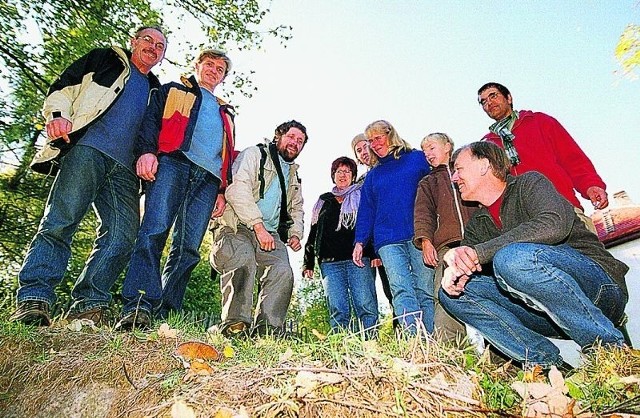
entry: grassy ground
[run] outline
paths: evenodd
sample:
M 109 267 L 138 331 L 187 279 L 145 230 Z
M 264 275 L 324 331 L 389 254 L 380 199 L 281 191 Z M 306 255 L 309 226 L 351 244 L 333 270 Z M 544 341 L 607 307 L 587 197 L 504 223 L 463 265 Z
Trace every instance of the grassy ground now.
M 312 335 L 307 341 L 271 338 L 228 340 L 218 334 L 204 332 L 201 326 L 175 316 L 168 323 L 150 333 L 117 333 L 108 327 L 98 328 L 86 323 L 57 320 L 52 327 L 38 329 L 0 321 L 0 415 L 7 417 L 284 417 L 525 416 L 592 416 L 639 411 L 640 354 L 630 349 L 596 350 L 586 358 L 582 366 L 567 375 L 554 370 L 548 373 L 534 368 L 522 370 L 512 365 L 492 363 L 488 352 L 478 357 L 469 347 L 445 347 L 429 339 L 396 339 L 386 323 L 377 341 L 364 341 L 353 335 Z M 204 344 L 184 344 L 193 340 Z

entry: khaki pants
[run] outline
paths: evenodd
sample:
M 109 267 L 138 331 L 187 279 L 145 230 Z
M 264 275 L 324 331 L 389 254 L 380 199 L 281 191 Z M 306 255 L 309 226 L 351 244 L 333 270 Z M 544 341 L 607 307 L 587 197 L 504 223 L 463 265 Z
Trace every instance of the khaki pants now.
M 281 328 L 283 327 L 293 288 L 293 274 L 289 261 L 286 246 L 274 232 L 276 250 L 268 252 L 261 250 L 253 231 L 239 224 L 237 234 L 227 227 L 214 230 L 213 243 L 209 262 L 220 274 L 222 297 L 221 327 L 238 322 Z M 256 277 L 259 281 L 259 292 L 254 320 L 252 321 L 253 294 Z
M 592 232 L 597 235 L 597 231 L 594 224 L 592 219 L 584 213 L 581 209 L 574 207 L 574 209 L 580 220 L 584 223 L 588 230 Z

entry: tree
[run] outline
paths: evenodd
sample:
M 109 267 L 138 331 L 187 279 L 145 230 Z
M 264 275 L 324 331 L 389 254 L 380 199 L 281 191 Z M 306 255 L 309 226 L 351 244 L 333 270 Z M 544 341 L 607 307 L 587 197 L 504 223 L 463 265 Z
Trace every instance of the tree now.
M 166 61 L 173 66 L 184 68 L 196 52 L 205 44 L 233 51 L 262 47 L 265 39 L 274 39 L 282 43 L 289 39 L 290 27 L 280 26 L 265 28 L 262 22 L 269 10 L 259 5 L 257 0 L 170 0 L 163 2 L 152 0 L 58 0 L 51 2 L 28 0 L 0 0 L 0 306 L 12 296 L 17 284 L 16 275 L 29 242 L 37 228 L 51 180 L 32 173 L 28 168 L 45 125 L 40 112 L 48 87 L 69 64 L 92 48 L 113 45 L 127 47 L 132 33 L 141 25 L 159 25 L 166 31 L 169 46 Z M 59 293 L 63 306 L 68 297 L 68 292 L 90 252 L 96 225 L 95 217 L 90 214 L 83 222 L 74 238 L 72 259 Z M 205 297 L 213 297 L 206 268 L 193 276 L 196 283 L 206 283 L 206 291 L 192 293 L 191 308 L 199 309 L 206 305 Z M 227 83 L 248 97 L 256 89 L 247 74 L 232 72 Z
M 96 0 L 88 2 L 80 0 L 58 0 L 54 2 L 42 2 L 27 0 L 0 0 L 0 62 L 3 68 L 0 72 L 0 78 L 9 88 L 0 102 L 0 142 L 4 156 L 1 162 L 16 164 L 15 185 L 27 171 L 27 167 L 43 128 L 40 110 L 47 89 L 61 71 L 74 60 L 94 47 L 115 44 L 125 47 L 135 28 L 143 25 L 159 25 L 165 28 L 170 46 L 168 60 L 173 65 L 187 62 L 188 51 L 196 51 L 205 43 L 225 48 L 241 50 L 261 47 L 266 36 L 285 42 L 289 37 L 290 27 L 263 28 L 261 22 L 269 10 L 259 6 L 258 0 L 173 0 L 163 4 L 149 0 Z M 232 84 L 247 96 L 255 89 L 247 74 L 233 74 Z M 182 35 L 185 31 L 192 35 L 199 26 L 203 37 Z
M 633 78 L 637 78 L 633 71 L 640 63 L 640 25 L 634 25 L 630 24 L 625 29 L 621 35 L 615 50 L 615 57 L 621 64 L 624 74 Z

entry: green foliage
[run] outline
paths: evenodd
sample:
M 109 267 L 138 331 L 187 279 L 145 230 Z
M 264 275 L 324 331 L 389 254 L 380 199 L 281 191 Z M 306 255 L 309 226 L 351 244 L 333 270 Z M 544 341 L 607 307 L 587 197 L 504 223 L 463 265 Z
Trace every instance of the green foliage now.
M 313 279 L 303 281 L 298 284 L 296 292 L 292 299 L 288 314 L 288 318 L 296 324 L 299 332 L 308 335 L 313 329 L 322 334 L 326 334 L 330 332 L 329 315 L 321 280 L 317 279 L 320 275 L 317 267 Z
M 615 49 L 615 56 L 621 65 L 625 75 L 632 77 L 638 77 L 632 72 L 640 63 L 640 25 L 634 25 L 630 24 L 625 29 L 621 35 L 618 43 Z
M 629 376 L 640 367 L 640 357 L 636 351 L 628 348 L 606 347 L 596 347 L 589 355 L 585 357 L 583 366 L 566 380 L 570 396 L 588 406 L 590 410 L 600 414 L 614 412 L 616 406 L 640 396 L 640 387 L 635 383 L 631 384 L 624 376 Z
M 13 306 L 17 284 L 17 275 L 29 243 L 36 231 L 52 179 L 34 175 L 27 169 L 45 125 L 40 112 L 47 88 L 70 63 L 93 48 L 118 45 L 126 48 L 135 29 L 142 25 L 161 25 L 165 31 L 168 39 L 167 63 L 186 70 L 193 55 L 204 45 L 234 50 L 261 48 L 266 38 L 284 42 L 290 38 L 290 26 L 265 27 L 262 22 L 269 10 L 259 5 L 258 0 L 174 0 L 170 2 L 158 2 L 146 0 L 100 0 L 88 2 L 77 0 L 59 0 L 55 2 L 35 2 L 24 0 L 2 0 L 0 4 L 0 137 L 0 169 L 5 169 L 0 176 L 0 307 Z M 209 246 L 204 245 L 202 252 L 205 260 L 196 267 L 186 294 L 184 308 L 189 311 L 211 313 L 220 316 L 219 283 L 211 280 L 210 269 L 206 260 Z M 56 288 L 59 304 L 68 307 L 70 291 L 88 256 L 95 236 L 96 220 L 91 211 L 74 236 L 70 263 L 61 285 Z M 247 74 L 232 72 L 227 83 L 249 97 L 256 89 Z M 190 34 L 198 27 L 203 36 L 187 37 L 179 35 L 188 26 Z M 116 282 L 114 293 L 120 293 L 122 275 Z
M 21 179 L 19 185 L 10 185 L 13 178 L 10 174 L 0 175 L 0 306 L 13 306 L 18 283 L 17 276 L 29 244 L 36 231 L 44 210 L 44 205 L 52 179 L 29 173 Z M 85 261 L 92 247 L 97 223 L 94 213 L 90 211 L 80 225 L 78 230 L 74 236 L 71 259 L 61 285 L 55 289 L 59 306 L 66 308 L 70 302 L 70 291 L 77 277 L 84 267 Z

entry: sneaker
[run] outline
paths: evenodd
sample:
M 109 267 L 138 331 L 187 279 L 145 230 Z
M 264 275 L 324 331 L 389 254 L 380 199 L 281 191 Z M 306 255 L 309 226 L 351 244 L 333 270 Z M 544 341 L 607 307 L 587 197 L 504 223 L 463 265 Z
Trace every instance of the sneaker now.
M 45 326 L 49 326 L 51 322 L 49 305 L 47 302 L 32 300 L 27 300 L 19 303 L 15 312 L 10 316 L 9 321 L 12 322 L 20 322 L 28 325 Z
M 236 322 L 223 326 L 220 330 L 222 335 L 228 338 L 244 338 L 249 336 L 249 327 L 246 323 L 239 321 L 241 322 Z
M 114 330 L 123 331 L 131 331 L 137 329 L 143 331 L 149 330 L 151 327 L 151 317 L 150 313 L 142 309 L 138 309 L 130 312 L 122 316 L 118 323 L 117 323 Z
M 70 312 L 67 316 L 67 320 L 71 321 L 76 320 L 82 320 L 84 319 L 93 321 L 94 324 L 99 327 L 109 322 L 109 313 L 107 307 L 96 307 L 94 308 L 80 312 Z

